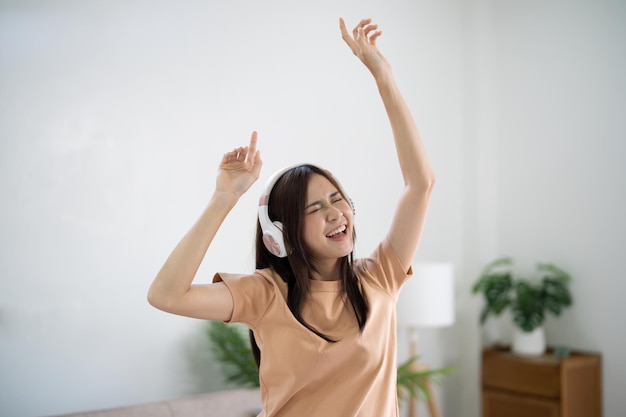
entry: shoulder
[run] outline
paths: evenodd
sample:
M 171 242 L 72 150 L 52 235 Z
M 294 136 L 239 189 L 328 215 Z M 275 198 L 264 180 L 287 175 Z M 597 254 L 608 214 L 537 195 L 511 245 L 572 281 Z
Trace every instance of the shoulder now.
M 236 305 L 244 305 L 248 306 L 255 305 L 260 307 L 271 303 L 280 294 L 286 294 L 287 286 L 278 274 L 270 268 L 256 270 L 249 274 L 244 274 L 217 272 L 213 278 L 213 283 L 222 282 L 226 285 L 230 292 Z
M 253 289 L 256 288 L 260 290 L 264 289 L 268 290 L 280 286 L 282 279 L 271 269 L 267 268 L 265 269 L 260 269 L 248 274 L 220 272 L 216 273 L 213 278 L 213 283 L 222 282 L 230 289 L 232 287 L 237 287 Z
M 230 292 L 233 300 L 233 311 L 230 322 L 239 322 L 244 323 L 255 329 L 257 324 L 276 301 L 280 299 L 282 279 L 270 269 L 257 270 L 250 274 L 238 274 L 219 272 L 214 275 L 213 282 L 223 282 Z
M 381 287 L 389 293 L 397 293 L 401 286 L 412 273 L 411 265 L 403 265 L 399 257 L 386 236 L 378 245 L 369 256 L 355 260 L 355 272 L 364 283 L 371 282 Z

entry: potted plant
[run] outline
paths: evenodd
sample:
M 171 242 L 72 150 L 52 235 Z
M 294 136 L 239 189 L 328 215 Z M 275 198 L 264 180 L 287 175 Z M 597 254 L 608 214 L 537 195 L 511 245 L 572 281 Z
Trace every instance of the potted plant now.
M 418 356 L 413 356 L 398 366 L 397 373 L 397 393 L 399 401 L 402 402 L 413 398 L 417 400 L 420 396 L 427 400 L 430 394 L 426 383 L 432 382 L 439 383 L 442 376 L 456 370 L 456 367 L 448 367 L 435 369 L 431 369 L 420 367 L 418 363 Z
M 484 324 L 490 316 L 498 316 L 509 308 L 514 322 L 512 349 L 515 353 L 536 355 L 544 353 L 546 345 L 543 325 L 547 312 L 559 316 L 563 309 L 571 305 L 572 299 L 568 286 L 571 280 L 570 274 L 552 264 L 538 262 L 533 279 L 527 279 L 514 274 L 512 258 L 505 257 L 497 259 L 486 266 L 472 288 L 473 294 L 482 293 L 485 303 L 480 316 L 480 323 Z
M 209 339 L 212 351 L 219 364 L 226 381 L 236 386 L 247 387 L 259 387 L 258 369 L 254 360 L 247 335 L 247 327 L 243 325 L 229 324 L 219 321 L 209 321 L 207 329 L 207 335 Z M 398 366 L 397 377 L 397 387 L 399 399 L 403 400 L 412 397 L 417 399 L 421 392 L 424 397 L 428 397 L 428 392 L 424 383 L 427 378 L 438 383 L 437 377 L 452 372 L 456 368 L 450 367 L 431 370 L 416 368 L 417 357 L 412 357 Z
M 236 386 L 243 387 L 259 387 L 259 378 L 258 369 L 251 350 L 250 343 L 246 335 L 247 329 L 245 326 L 237 324 L 227 324 L 221 321 L 209 321 L 207 325 L 207 334 L 214 357 L 218 362 L 226 382 L 231 383 Z

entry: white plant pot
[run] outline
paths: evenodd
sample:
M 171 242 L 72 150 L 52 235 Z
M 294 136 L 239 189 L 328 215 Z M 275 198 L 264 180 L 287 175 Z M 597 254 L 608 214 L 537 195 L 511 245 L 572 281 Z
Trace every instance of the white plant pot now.
M 530 332 L 526 332 L 516 327 L 514 328 L 513 333 L 512 349 L 514 353 L 525 355 L 541 355 L 545 353 L 546 349 L 545 333 L 544 328 L 541 326 Z

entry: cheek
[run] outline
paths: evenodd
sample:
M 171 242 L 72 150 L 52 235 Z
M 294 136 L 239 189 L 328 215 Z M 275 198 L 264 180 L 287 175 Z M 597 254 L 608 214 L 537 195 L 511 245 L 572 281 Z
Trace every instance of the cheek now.
M 343 211 L 343 214 L 346 219 L 353 225 L 354 223 L 354 215 L 351 209 L 349 207 L 348 209 Z
M 313 217 L 309 217 L 304 221 L 303 228 L 303 238 L 304 242 L 308 245 L 313 240 L 315 236 L 319 234 L 320 227 Z
M 355 237 L 355 229 L 354 220 L 354 216 L 351 210 L 351 208 L 346 214 L 345 212 L 345 216 L 348 220 L 352 237 L 353 241 Z

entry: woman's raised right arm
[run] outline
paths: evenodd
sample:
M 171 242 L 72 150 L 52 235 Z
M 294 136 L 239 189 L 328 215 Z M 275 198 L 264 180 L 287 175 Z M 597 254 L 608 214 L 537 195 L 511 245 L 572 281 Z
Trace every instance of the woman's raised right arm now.
M 148 293 L 148 300 L 151 305 L 166 312 L 202 319 L 215 320 L 230 320 L 233 309 L 232 295 L 223 283 L 192 285 L 193 280 L 202 261 L 216 233 L 223 221 L 239 199 L 259 177 L 262 164 L 259 151 L 256 150 L 257 133 L 253 131 L 249 146 L 237 148 L 223 156 L 220 164 L 214 193 L 208 205 L 198 220 L 176 246 L 153 281 Z

